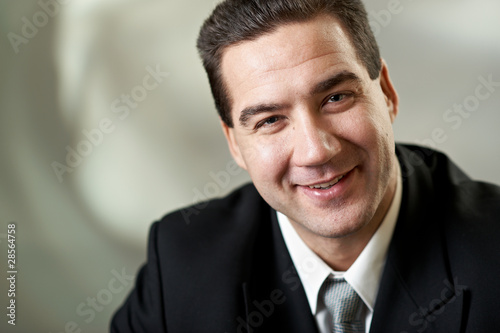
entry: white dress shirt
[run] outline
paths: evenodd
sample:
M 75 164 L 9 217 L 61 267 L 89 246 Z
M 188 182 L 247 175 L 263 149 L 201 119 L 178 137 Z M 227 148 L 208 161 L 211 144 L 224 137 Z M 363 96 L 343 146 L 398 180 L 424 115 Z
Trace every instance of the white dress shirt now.
M 366 332 L 369 332 L 374 306 L 389 245 L 396 223 L 402 198 L 402 182 L 400 170 L 398 166 L 397 186 L 394 197 L 383 221 L 359 256 L 346 272 L 334 271 L 305 244 L 284 214 L 277 212 L 278 221 L 287 247 L 304 289 L 313 315 L 314 315 L 320 332 L 325 333 L 332 332 L 328 318 L 328 314 L 322 300 L 318 298 L 320 289 L 325 279 L 330 275 L 337 277 L 343 277 L 357 293 L 364 302 L 366 318 L 365 324 Z

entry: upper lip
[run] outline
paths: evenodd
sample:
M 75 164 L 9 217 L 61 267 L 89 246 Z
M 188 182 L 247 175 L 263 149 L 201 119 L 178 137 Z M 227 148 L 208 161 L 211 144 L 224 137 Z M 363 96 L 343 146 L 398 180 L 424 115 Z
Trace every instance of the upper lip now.
M 349 170 L 349 171 L 326 178 L 324 180 L 318 181 L 313 182 L 315 183 L 306 184 L 300 185 L 306 187 L 317 186 L 330 183 L 348 174 L 351 170 Z

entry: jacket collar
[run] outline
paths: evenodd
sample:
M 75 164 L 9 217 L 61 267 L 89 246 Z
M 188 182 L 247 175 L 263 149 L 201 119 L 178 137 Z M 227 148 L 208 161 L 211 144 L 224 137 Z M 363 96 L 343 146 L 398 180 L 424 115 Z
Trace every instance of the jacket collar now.
M 311 313 L 305 292 L 285 244 L 277 219 L 275 210 L 271 209 L 261 224 L 255 244 L 252 273 L 242 285 L 245 303 L 246 320 L 243 321 L 248 332 L 288 332 L 292 333 L 317 332 L 316 323 Z
M 398 145 L 397 154 L 401 165 L 403 178 L 403 195 L 399 217 L 389 249 L 387 260 L 377 298 L 370 332 L 439 332 L 460 332 L 463 302 L 468 291 L 462 288 L 456 278 L 451 275 L 441 220 L 446 218 L 440 208 L 432 172 L 432 164 L 425 166 L 424 151 L 412 151 Z

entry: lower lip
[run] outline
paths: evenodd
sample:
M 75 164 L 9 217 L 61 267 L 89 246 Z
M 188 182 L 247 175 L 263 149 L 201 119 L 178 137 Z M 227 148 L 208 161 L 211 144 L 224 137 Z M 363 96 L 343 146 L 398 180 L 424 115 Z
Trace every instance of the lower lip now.
M 345 175 L 340 181 L 330 188 L 325 190 L 312 188 L 308 186 L 301 186 L 297 187 L 306 195 L 315 201 L 325 202 L 341 198 L 345 195 L 353 180 L 356 168 L 354 168 Z

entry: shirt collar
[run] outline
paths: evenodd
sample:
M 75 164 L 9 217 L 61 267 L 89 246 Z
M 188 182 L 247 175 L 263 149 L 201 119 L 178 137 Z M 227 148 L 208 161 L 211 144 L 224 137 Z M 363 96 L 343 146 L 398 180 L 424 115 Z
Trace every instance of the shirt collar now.
M 346 272 L 338 272 L 333 270 L 307 246 L 297 233 L 285 215 L 277 211 L 277 216 L 281 231 L 292 260 L 305 290 L 312 313 L 315 315 L 317 311 L 318 294 L 325 279 L 330 275 L 337 277 L 343 277 L 353 287 L 372 313 L 377 294 L 383 268 L 385 264 L 388 248 L 394 230 L 400 207 L 402 194 L 402 180 L 398 164 L 397 184 L 395 194 L 384 220 L 356 260 Z

